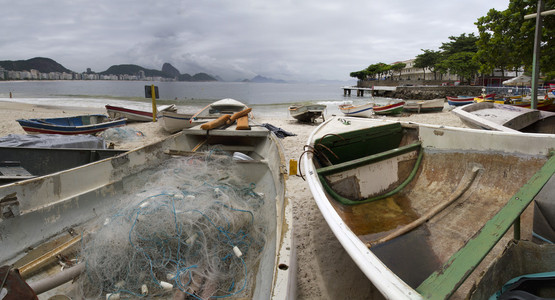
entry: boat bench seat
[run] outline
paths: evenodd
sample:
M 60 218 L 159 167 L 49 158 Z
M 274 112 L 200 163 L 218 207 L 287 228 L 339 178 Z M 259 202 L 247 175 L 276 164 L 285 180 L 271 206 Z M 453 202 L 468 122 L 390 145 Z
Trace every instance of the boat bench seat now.
M 421 145 L 421 142 L 416 142 L 411 144 L 368 156 L 348 161 L 333 165 L 320 168 L 316 170 L 319 175 L 326 175 L 333 174 L 356 168 L 365 165 L 381 161 L 386 159 L 404 154 L 413 151 L 420 149 Z

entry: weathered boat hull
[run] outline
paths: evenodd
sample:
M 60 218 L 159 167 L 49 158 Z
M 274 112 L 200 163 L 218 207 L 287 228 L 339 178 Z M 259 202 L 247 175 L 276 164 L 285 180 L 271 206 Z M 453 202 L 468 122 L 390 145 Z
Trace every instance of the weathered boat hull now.
M 92 149 L 45 148 L 17 147 L 0 147 L 0 156 L 2 161 L 0 163 L 0 185 L 49 174 L 73 168 L 121 154 L 128 150 Z M 14 172 L 8 172 L 10 168 Z
M 112 120 L 103 115 L 85 115 L 81 116 L 67 117 L 59 118 L 37 119 L 21 119 L 16 120 L 27 133 L 58 134 L 70 135 L 85 134 L 94 134 L 105 130 L 109 128 L 124 126 L 126 123 L 126 119 Z
M 544 133 L 555 134 L 555 113 L 545 111 L 535 110 L 508 105 L 489 102 L 482 102 L 456 108 L 451 112 L 456 115 L 468 126 L 472 128 L 511 132 L 519 132 Z
M 248 107 L 247 105 L 241 102 L 234 99 L 229 98 L 225 98 L 214 102 L 208 105 L 196 113 L 194 114 L 192 118 L 201 119 L 214 119 L 219 117 L 225 114 L 231 114 L 247 109 Z
M 196 120 L 192 118 L 194 114 L 184 114 L 175 112 L 163 111 L 158 116 L 158 120 L 166 132 L 174 133 L 187 128 L 190 128 L 203 123 L 207 120 Z
M 354 261 L 385 297 L 391 299 L 464 298 L 482 270 L 486 269 L 488 260 L 473 271 L 488 253 L 494 256 L 502 250 L 494 246 L 507 231 L 535 194 L 547 181 L 555 169 L 555 159 L 549 159 L 549 153 L 555 144 L 555 137 L 550 135 L 495 132 L 470 129 L 399 123 L 383 120 L 348 118 L 350 126 L 334 118 L 319 126 L 310 136 L 308 142 L 315 150 L 301 165 L 316 203 L 333 232 Z M 511 238 L 506 235 L 502 241 Z
M 370 117 L 374 114 L 373 111 L 373 103 L 366 103 L 368 104 L 356 105 L 350 105 L 346 104 L 342 105 L 339 106 L 340 111 L 346 116 L 357 117 Z
M 474 97 L 463 97 L 465 98 L 459 97 L 447 97 L 448 103 L 449 105 L 454 106 L 461 106 L 469 104 L 474 103 Z
M 141 110 L 109 105 L 106 105 L 105 107 L 110 118 L 114 119 L 125 118 L 131 122 L 149 122 L 153 121 L 153 115 L 152 111 L 145 111 Z M 157 110 L 158 112 L 167 111 L 174 111 L 177 109 L 173 103 L 172 105 L 168 105 L 160 106 Z
M 317 119 L 320 118 L 324 119 L 324 112 L 326 108 L 326 105 L 313 104 L 315 105 L 298 105 L 290 106 L 288 109 L 291 116 L 301 122 L 313 122 Z
M 405 102 L 401 101 L 396 103 L 384 105 L 374 105 L 373 108 L 375 114 L 383 115 L 396 114 L 401 113 L 403 110 Z
M 555 245 L 551 244 L 545 244 L 541 245 L 527 241 L 520 240 L 518 241 L 510 241 L 507 246 L 502 255 L 496 258 L 491 267 L 484 273 L 479 282 L 473 290 L 469 298 L 473 300 L 489 299 L 496 294 L 501 295 L 504 285 L 512 279 L 520 276 L 555 271 Z M 533 289 L 537 293 L 529 293 L 536 296 L 540 296 L 544 299 L 551 299 L 555 298 L 555 293 L 553 292 L 552 283 L 544 281 L 536 282 Z
M 486 95 L 477 97 L 470 97 L 462 96 L 452 97 L 448 96 L 447 98 L 448 102 L 449 105 L 454 106 L 461 106 L 473 103 L 478 101 L 482 99 L 494 99 L 492 98 L 496 96 L 495 95 L 494 93 Z
M 404 111 L 412 113 L 422 113 L 441 112 L 444 107 L 444 99 L 432 99 L 434 100 L 412 101 L 405 101 L 405 104 L 403 108 Z
M 291 205 L 285 197 L 285 158 L 276 137 L 264 128 L 254 128 L 249 131 L 237 131 L 232 126 L 226 130 L 212 130 L 208 138 L 205 130 L 195 129 L 173 135 L 162 141 L 84 166 L 0 187 L 0 197 L 2 205 L 2 213 L 0 223 L 0 238 L 2 242 L 2 250 L 0 254 L 0 264 L 13 264 L 21 270 L 21 265 L 26 258 L 26 252 L 58 237 L 66 235 L 65 240 L 80 241 L 79 233 L 93 229 L 88 227 L 98 217 L 110 212 L 117 204 L 119 198 L 133 182 L 149 180 L 144 173 L 172 158 L 174 154 L 195 150 L 201 146 L 206 147 L 218 145 L 218 149 L 231 152 L 240 151 L 253 158 L 253 161 L 239 161 L 234 169 L 236 176 L 251 186 L 254 192 L 265 197 L 262 208 L 273 216 L 267 219 L 264 228 L 266 243 L 261 251 L 257 269 L 252 271 L 256 274 L 253 285 L 245 293 L 236 295 L 257 299 L 284 299 L 294 297 L 295 259 L 292 231 L 292 218 Z M 55 290 L 44 295 L 63 293 L 72 287 L 70 283 L 61 290 Z M 31 287 L 35 287 L 37 277 L 27 279 Z

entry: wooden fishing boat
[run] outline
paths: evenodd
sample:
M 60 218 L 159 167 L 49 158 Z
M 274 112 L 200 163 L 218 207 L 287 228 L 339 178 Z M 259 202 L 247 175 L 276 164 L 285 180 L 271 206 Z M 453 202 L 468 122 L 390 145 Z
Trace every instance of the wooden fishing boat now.
M 352 259 L 386 299 L 463 299 L 494 257 L 502 251 L 502 246 L 494 247 L 500 239 L 503 246 L 511 238 L 509 232 L 513 223 L 517 225 L 520 215 L 540 190 L 555 183 L 547 183 L 555 172 L 555 158 L 549 154 L 555 144 L 555 135 L 511 133 L 397 122 L 385 120 L 341 117 L 330 119 L 314 130 L 308 139 L 306 159 L 301 162 L 303 173 L 319 209 L 333 232 Z M 524 237 L 532 237 L 527 226 L 522 226 Z M 513 233 L 520 234 L 520 226 Z M 530 224 L 522 217 L 524 225 Z
M 506 248 L 482 277 L 479 282 L 473 290 L 469 299 L 473 300 L 490 299 L 555 299 L 555 294 L 553 288 L 555 264 L 555 245 L 551 244 L 539 244 L 528 241 L 520 240 L 515 240 L 509 242 Z
M 83 134 L 94 134 L 105 130 L 109 128 L 123 126 L 126 124 L 126 119 L 122 119 L 114 120 L 104 115 L 92 114 L 94 115 L 84 115 L 69 117 L 38 119 L 20 119 L 16 120 L 27 133 L 35 133 L 58 134 L 70 135 Z
M 160 299 L 226 297 L 256 299 L 286 299 L 294 297 L 295 279 L 295 248 L 292 241 L 292 204 L 285 197 L 285 158 L 278 139 L 264 127 L 254 127 L 250 130 L 237 130 L 234 125 L 224 130 L 211 130 L 209 134 L 197 127 L 173 135 L 164 140 L 80 167 L 0 187 L 0 237 L 2 244 L 0 255 L 0 274 L 4 279 L 9 265 L 18 270 L 31 289 L 45 299 L 56 296 L 80 299 L 90 296 L 96 298 L 143 297 Z M 9 297 L 14 293 L 15 272 L 10 272 L 2 292 Z M 65 266 L 61 272 L 58 263 Z M 81 273 L 76 281 L 70 280 Z
M 436 112 L 440 112 L 444 109 L 445 99 L 432 99 L 434 100 L 411 101 L 405 101 L 405 104 L 403 108 L 404 111 L 412 113 L 423 113 Z
M 28 147 L 0 147 L 0 185 L 42 176 L 84 165 L 120 154 L 128 150 L 101 149 L 87 148 L 50 148 Z
M 288 109 L 291 116 L 301 122 L 313 122 L 319 118 L 325 119 L 324 112 L 327 106 L 320 104 L 310 104 L 308 105 L 291 105 Z
M 462 96 L 452 97 L 448 96 L 447 98 L 448 102 L 449 105 L 454 106 L 460 106 L 465 105 L 476 102 L 475 98 L 482 99 L 489 99 L 495 97 L 495 93 L 484 95 L 476 97 L 472 96 Z
M 531 108 L 531 102 L 530 98 L 524 98 L 520 97 L 522 98 L 508 98 L 496 99 L 495 98 L 494 103 L 511 105 L 513 106 L 525 108 Z M 536 108 L 540 110 L 550 111 L 554 109 L 554 102 L 555 98 L 545 98 L 543 99 L 538 99 L 537 106 Z
M 399 101 L 394 103 L 389 103 L 385 105 L 374 104 L 373 109 L 374 113 L 380 115 L 384 115 L 397 114 L 402 112 L 404 107 L 405 102 L 403 101 Z
M 109 116 L 113 119 L 126 118 L 130 122 L 149 122 L 153 121 L 153 116 L 152 111 L 148 111 L 125 107 L 106 105 L 105 107 Z M 170 105 L 164 105 L 157 108 L 157 112 L 170 111 L 177 111 L 176 105 L 172 104 Z
M 347 104 L 343 104 L 339 105 L 339 108 L 342 113 L 347 116 L 358 117 L 369 117 L 373 115 L 373 108 L 374 104 L 369 102 L 364 104 L 359 105 Z
M 207 119 L 200 120 L 200 119 L 193 118 L 193 114 L 185 114 L 177 112 L 163 111 L 158 114 L 158 120 L 166 132 L 174 133 L 187 128 L 190 128 L 203 123 L 207 121 Z
M 469 299 L 473 300 L 488 299 L 555 299 L 555 291 L 553 287 L 555 280 L 555 243 L 555 227 L 552 221 L 555 215 L 555 208 L 552 204 L 555 191 L 555 185 L 551 184 L 545 186 L 535 197 L 534 201 L 533 226 L 533 237 L 530 241 L 514 239 L 508 242 L 501 255 L 497 257 L 480 279 L 476 287 L 472 289 Z M 551 177 L 550 182 L 555 181 L 555 177 Z
M 555 113 L 546 111 L 534 110 L 527 108 L 490 102 L 482 102 L 480 103 L 475 103 L 453 109 L 452 112 L 460 118 L 465 124 L 471 128 L 483 129 L 510 132 L 519 132 L 546 133 L 555 134 Z
M 476 98 L 471 96 L 469 97 L 460 96 L 454 97 L 447 96 L 448 104 L 452 106 L 459 106 L 466 105 L 472 103 L 474 103 L 474 98 Z
M 215 119 L 225 114 L 232 114 L 244 110 L 248 108 L 248 106 L 241 102 L 234 99 L 229 98 L 225 98 L 214 102 L 210 104 L 203 108 L 192 116 L 193 119 Z

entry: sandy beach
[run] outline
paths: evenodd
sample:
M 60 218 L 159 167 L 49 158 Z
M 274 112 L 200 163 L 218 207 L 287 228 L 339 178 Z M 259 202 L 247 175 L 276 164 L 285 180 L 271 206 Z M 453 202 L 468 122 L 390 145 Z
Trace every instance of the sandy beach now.
M 297 255 L 297 293 L 298 299 L 382 299 L 381 294 L 374 287 L 346 253 L 331 231 L 320 213 L 307 185 L 300 176 L 289 176 L 287 183 L 287 195 L 294 205 L 294 230 Z M 11 134 L 26 134 L 16 120 L 22 118 L 41 118 L 67 116 L 96 113 L 105 113 L 105 111 L 97 109 L 62 107 L 52 107 L 10 102 L 0 102 L 0 136 Z M 258 118 L 254 110 L 255 123 L 268 123 L 297 135 L 281 139 L 284 148 L 287 161 L 291 159 L 298 160 L 307 141 L 309 135 L 321 122 L 310 124 L 303 124 L 290 117 L 286 118 Z M 170 135 L 161 128 L 160 124 L 148 122 L 149 123 L 130 123 L 128 126 L 143 133 L 145 137 L 131 141 L 114 141 L 115 149 L 129 149 L 141 146 L 164 138 Z M 445 109 L 441 113 L 418 114 L 406 114 L 388 118 L 390 119 L 440 125 L 460 127 L 466 127 L 457 116 Z

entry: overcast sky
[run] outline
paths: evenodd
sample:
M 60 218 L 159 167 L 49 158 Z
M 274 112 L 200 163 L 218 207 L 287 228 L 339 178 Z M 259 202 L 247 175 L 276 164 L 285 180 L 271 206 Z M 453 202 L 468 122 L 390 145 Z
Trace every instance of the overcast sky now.
M 477 31 L 474 23 L 491 9 L 506 10 L 510 0 L 466 0 L 462 1 L 430 0 L 411 1 L 387 0 L 198 0 L 191 1 L 167 0 L 69 0 L 65 1 L 13 0 L 0 0 L 2 10 L 0 32 L 0 60 L 23 60 L 38 56 L 52 58 L 67 68 L 81 73 L 88 68 L 100 73 L 115 64 L 133 64 L 160 70 L 164 62 L 170 63 L 182 73 L 194 74 L 204 72 L 230 80 L 251 78 L 257 75 L 286 80 L 350 80 L 349 73 L 379 62 L 389 63 L 410 59 L 422 53 L 421 49 L 438 50 L 441 44 L 449 41 L 448 37 Z

